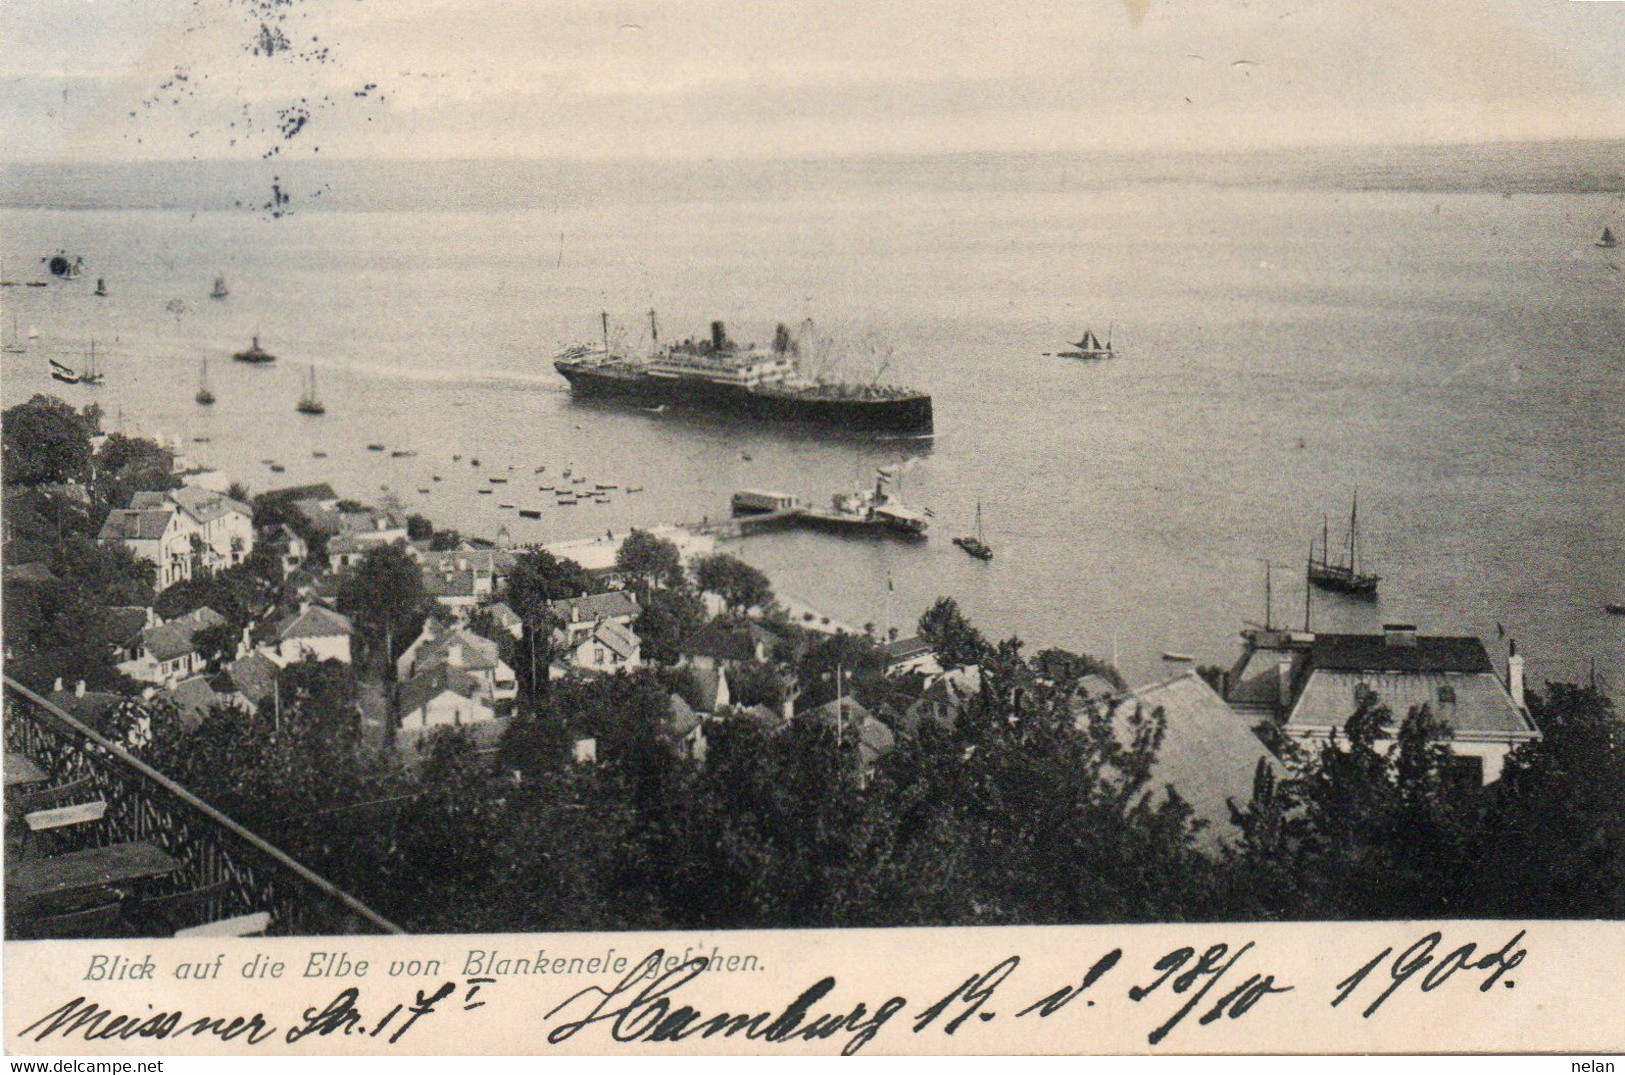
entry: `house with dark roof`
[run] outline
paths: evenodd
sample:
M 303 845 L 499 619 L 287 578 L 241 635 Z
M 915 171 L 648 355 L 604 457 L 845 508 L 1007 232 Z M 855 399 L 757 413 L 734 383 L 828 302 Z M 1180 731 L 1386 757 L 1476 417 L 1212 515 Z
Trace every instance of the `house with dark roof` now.
M 106 516 L 97 538 L 99 544 L 126 548 L 134 555 L 156 565 L 155 589 L 160 591 L 176 583 L 192 577 L 196 550 L 193 541 L 197 529 L 185 515 L 171 505 L 162 507 L 115 509 Z
M 1311 747 L 1334 739 L 1357 709 L 1357 694 L 1370 689 L 1393 714 L 1394 725 L 1377 749 L 1387 750 L 1409 710 L 1424 704 L 1451 729 L 1456 778 L 1466 782 L 1489 783 L 1499 778 L 1506 755 L 1518 745 L 1540 737 L 1524 702 L 1523 658 L 1511 647 L 1503 679 L 1479 638 L 1467 636 L 1423 636 L 1410 624 L 1387 624 L 1380 635 L 1249 631 L 1245 651 L 1230 675 L 1228 697 L 1233 708 L 1247 716 L 1275 720 L 1287 734 Z
M 262 653 L 254 651 L 227 665 L 213 684 L 215 691 L 227 700 L 237 702 L 250 712 L 258 712 L 262 706 L 273 703 L 279 670 L 279 666 Z
M 134 659 L 140 654 L 142 632 L 151 627 L 156 626 L 161 622 L 150 608 L 135 606 L 115 606 L 107 609 L 101 630 L 101 637 L 112 649 L 115 664 Z
M 267 530 L 260 541 L 272 550 L 281 568 L 283 577 L 289 576 L 303 565 L 309 555 L 309 544 L 297 533 L 288 526 L 278 523 Z
M 261 654 L 280 666 L 307 659 L 336 660 L 349 665 L 352 661 L 351 641 L 355 631 L 349 618 L 322 605 L 306 602 L 298 609 L 272 624 L 267 642 L 260 647 Z
M 450 668 L 465 674 L 478 684 L 478 695 L 487 703 L 513 700 L 517 695 L 516 672 L 503 660 L 499 644 L 459 625 L 445 626 L 431 617 L 425 623 L 420 633 L 396 661 L 397 680 L 409 680 L 440 668 Z
M 505 631 L 517 640 L 523 636 L 523 621 L 506 602 L 499 601 L 485 607 L 483 611 L 490 616 L 492 623 L 498 628 Z
M 610 623 L 629 629 L 641 611 L 635 596 L 626 591 L 617 590 L 550 602 L 547 607 L 550 615 L 557 623 L 567 645 L 573 645 L 578 638 L 590 634 L 599 623 Z
M 587 631 L 571 634 L 561 629 L 554 633 L 554 651 L 556 655 L 549 671 L 550 677 L 556 679 L 569 674 L 610 674 L 622 671 L 632 671 L 641 666 L 641 641 L 632 629 L 612 620 L 605 619 L 593 623 Z
M 834 731 L 840 740 L 856 745 L 859 762 L 865 772 L 871 771 L 882 757 L 896 747 L 896 734 L 854 698 L 843 696 L 799 715 L 799 719 L 814 721 Z
M 490 724 L 497 718 L 479 679 L 463 670 L 449 665 L 440 665 L 422 672 L 401 685 L 397 694 L 402 733 L 421 735 L 440 727 L 461 727 Z
M 929 643 L 917 636 L 889 640 L 881 646 L 884 662 L 885 675 L 895 676 L 918 674 L 930 676 L 939 674 L 943 671 Z
M 202 723 L 216 706 L 227 704 L 228 700 L 216 692 L 206 677 L 199 675 L 186 679 L 159 693 L 158 697 L 174 706 L 178 718 L 184 727 L 191 729 Z
M 1153 807 L 1172 793 L 1188 804 L 1201 824 L 1198 838 L 1209 850 L 1216 850 L 1222 842 L 1240 835 L 1232 820 L 1231 807 L 1244 807 L 1250 802 L 1260 766 L 1281 777 L 1283 767 L 1249 726 L 1193 669 L 1172 678 L 1117 694 L 1109 699 L 1078 697 L 1079 723 L 1083 724 L 1092 706 L 1110 717 L 1116 738 L 1126 747 L 1132 743 L 1136 729 L 1144 721 L 1160 713 L 1164 724 L 1163 736 L 1143 798 L 1149 798 Z
M 118 669 L 134 679 L 169 687 L 202 671 L 206 663 L 193 638 L 202 629 L 226 625 L 226 620 L 220 614 L 205 606 L 185 615 L 146 629 L 141 634 L 139 651 L 134 658 L 117 665 Z
M 242 563 L 252 551 L 255 539 L 252 509 L 246 504 L 201 486 L 189 485 L 174 490 L 137 492 L 132 499 L 131 509 L 156 510 L 171 508 L 179 512 L 197 539 L 194 546 L 200 568 L 215 571 Z
M 679 645 L 679 664 L 707 670 L 738 667 L 750 663 L 767 663 L 777 658 L 785 644 L 782 638 L 755 621 L 729 622 L 720 617 L 709 622 Z

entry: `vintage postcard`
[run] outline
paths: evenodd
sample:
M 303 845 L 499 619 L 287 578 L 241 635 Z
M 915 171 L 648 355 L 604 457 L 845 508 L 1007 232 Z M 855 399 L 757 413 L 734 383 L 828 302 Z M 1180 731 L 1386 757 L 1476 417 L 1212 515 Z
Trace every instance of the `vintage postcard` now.
M 4 1048 L 13 1054 L 1086 1053 L 1610 1053 L 1625 1046 L 1625 322 L 1625 4 L 1524 0 L 1079 0 L 811 3 L 780 0 L 11 0 L 0 8 L 0 327 L 3 331 Z

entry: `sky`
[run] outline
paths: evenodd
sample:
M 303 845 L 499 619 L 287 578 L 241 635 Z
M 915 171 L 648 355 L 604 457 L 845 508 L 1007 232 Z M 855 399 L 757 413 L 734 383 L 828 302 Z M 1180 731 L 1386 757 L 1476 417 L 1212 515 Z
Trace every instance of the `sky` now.
M 1028 0 L 1020 4 L 972 0 L 507 0 L 7 0 L 0 8 L 0 140 L 8 161 L 293 157 L 396 158 L 753 158 L 1014 151 L 1173 150 L 1625 137 L 1625 1 L 1538 0 Z

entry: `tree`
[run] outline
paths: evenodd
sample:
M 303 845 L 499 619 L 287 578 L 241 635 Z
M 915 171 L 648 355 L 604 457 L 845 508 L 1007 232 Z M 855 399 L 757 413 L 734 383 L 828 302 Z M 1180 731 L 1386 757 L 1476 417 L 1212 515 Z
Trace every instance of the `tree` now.
M 434 551 L 445 551 L 455 549 L 461 544 L 462 540 L 460 533 L 454 529 L 435 530 L 430 538 L 430 548 Z
M 3 431 L 4 480 L 8 484 L 31 485 L 82 480 L 91 456 L 90 438 L 92 431 L 84 418 L 60 399 L 36 394 L 30 401 L 6 409 L 0 419 Z
M 240 481 L 233 481 L 228 484 L 227 497 L 246 505 L 251 503 L 252 495 L 248 486 Z
M 235 657 L 241 633 L 229 623 L 213 625 L 199 629 L 193 635 L 193 643 L 198 653 L 209 667 L 217 669 Z
M 633 529 L 618 549 L 616 557 L 617 570 L 638 580 L 642 594 L 655 587 L 675 588 L 683 585 L 684 573 L 679 550 L 675 543 L 639 529 Z
M 931 647 L 944 669 L 980 665 L 991 651 L 984 637 L 967 620 L 952 597 L 941 597 L 921 617 L 918 624 L 919 635 Z
M 685 589 L 653 589 L 645 595 L 638 615 L 633 624 L 633 629 L 641 641 L 641 650 L 644 660 L 666 665 L 678 662 L 680 644 L 706 623 L 706 611 L 703 603 L 696 595 Z
M 340 610 L 351 616 L 368 646 L 386 666 L 395 659 L 395 639 L 406 632 L 417 617 L 424 598 L 421 570 L 400 545 L 377 545 L 367 551 L 359 563 L 344 579 L 338 595 Z
M 694 581 L 703 591 L 715 594 L 734 612 L 743 613 L 753 608 L 767 609 L 773 604 L 774 598 L 770 582 L 764 573 L 750 565 L 730 555 L 719 553 L 700 558 L 694 565 Z
M 420 514 L 407 514 L 407 531 L 409 539 L 415 541 L 432 539 L 434 532 L 434 526 L 431 520 Z
M 99 501 L 107 508 L 128 508 L 135 493 L 141 491 L 162 491 L 179 487 L 181 482 L 174 472 L 174 457 L 172 452 L 149 440 L 113 433 L 104 442 L 95 457 L 96 490 Z
M 1484 917 L 1620 919 L 1625 916 L 1625 724 L 1608 695 L 1600 687 L 1549 683 L 1545 693 L 1529 695 L 1530 712 L 1543 736 L 1515 749 L 1507 759 L 1499 782 L 1491 787 L 1491 800 L 1480 836 L 1472 884 L 1483 900 L 1476 913 Z
M 509 606 L 527 623 L 538 622 L 544 618 L 551 602 L 581 596 L 591 591 L 592 581 L 583 568 L 574 561 L 556 557 L 545 550 L 532 550 L 519 555 L 508 578 L 506 596 Z

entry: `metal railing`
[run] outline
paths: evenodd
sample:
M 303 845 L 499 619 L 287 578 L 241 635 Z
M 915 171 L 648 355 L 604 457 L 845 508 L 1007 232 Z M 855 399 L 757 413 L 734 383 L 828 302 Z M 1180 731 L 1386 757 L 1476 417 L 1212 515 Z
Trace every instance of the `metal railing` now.
M 197 797 L 114 742 L 9 677 L 4 677 L 4 736 L 7 751 L 24 754 L 46 771 L 55 784 L 88 778 L 108 809 L 89 840 L 91 846 L 141 840 L 159 847 L 182 864 L 165 882 L 174 891 L 216 890 L 205 912 L 214 919 L 268 911 L 271 935 L 301 935 L 405 932 L 393 923 Z

